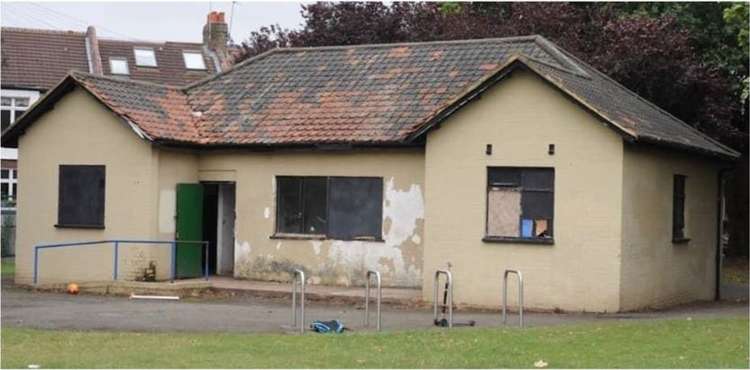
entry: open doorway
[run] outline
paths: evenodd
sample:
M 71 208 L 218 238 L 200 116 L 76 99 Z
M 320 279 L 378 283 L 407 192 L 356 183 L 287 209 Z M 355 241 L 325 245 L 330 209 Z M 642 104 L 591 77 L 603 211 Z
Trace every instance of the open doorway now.
M 210 274 L 233 276 L 234 258 L 235 191 L 235 184 L 226 182 L 202 182 L 204 190 L 203 205 L 203 240 L 209 241 L 208 262 Z

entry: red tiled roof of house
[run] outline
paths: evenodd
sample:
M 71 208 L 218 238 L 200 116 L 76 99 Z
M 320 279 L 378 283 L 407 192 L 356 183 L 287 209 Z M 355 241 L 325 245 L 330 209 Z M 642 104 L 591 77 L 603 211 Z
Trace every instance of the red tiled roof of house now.
M 3 88 L 19 88 L 45 90 L 55 85 L 72 70 L 88 72 L 89 68 L 85 44 L 85 36 L 84 32 L 39 30 L 33 29 L 9 28 L 3 27 L 0 36 L 0 54 L 1 58 L 0 77 Z
M 185 85 L 207 77 L 216 73 L 216 67 L 214 62 L 203 50 L 203 45 L 199 43 L 189 43 L 167 42 L 162 43 L 99 39 L 99 49 L 101 56 L 104 75 L 111 75 L 109 58 L 127 58 L 130 73 L 129 78 L 136 80 L 173 85 Z M 137 66 L 133 50 L 137 47 L 151 48 L 154 52 L 157 63 L 156 67 Z M 205 70 L 192 70 L 186 69 L 183 57 L 183 51 L 195 51 L 203 54 Z
M 71 71 L 90 72 L 85 32 L 61 31 L 3 27 L 0 36 L 2 43 L 1 49 L 2 63 L 0 78 L 3 88 L 31 89 L 45 91 L 53 87 Z M 200 80 L 216 73 L 215 63 L 200 43 L 132 41 L 103 39 L 99 38 L 97 43 L 100 54 L 104 75 L 112 75 L 109 65 L 109 57 L 127 58 L 131 79 L 174 85 L 183 85 Z M 157 62 L 157 67 L 140 67 L 135 64 L 134 47 L 149 47 L 154 50 Z M 185 66 L 182 51 L 195 51 L 203 53 L 206 70 L 188 70 Z

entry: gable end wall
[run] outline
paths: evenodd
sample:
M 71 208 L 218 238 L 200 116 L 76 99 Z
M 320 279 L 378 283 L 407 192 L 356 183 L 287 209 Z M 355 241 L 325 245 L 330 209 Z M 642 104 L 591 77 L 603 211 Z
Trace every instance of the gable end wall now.
M 454 279 L 456 302 L 497 308 L 501 303 L 502 272 L 506 269 L 519 269 L 524 275 L 526 307 L 580 311 L 615 311 L 619 310 L 623 140 L 614 131 L 538 77 L 526 71 L 517 71 L 442 124 L 441 128 L 428 133 L 425 166 L 426 197 L 424 282 L 422 298 L 432 301 L 433 274 L 450 262 Z M 486 174 L 488 166 L 551 167 L 555 168 L 554 245 L 482 242 L 486 223 Z M 515 306 L 516 284 L 513 278 L 509 284 L 509 302 Z M 485 154 L 486 143 L 494 145 L 492 155 Z M 555 155 L 548 155 L 548 144 L 555 144 Z

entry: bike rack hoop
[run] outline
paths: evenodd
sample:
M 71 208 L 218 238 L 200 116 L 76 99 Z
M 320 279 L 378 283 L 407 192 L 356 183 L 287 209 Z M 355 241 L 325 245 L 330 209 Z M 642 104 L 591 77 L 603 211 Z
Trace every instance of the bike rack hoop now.
M 299 329 L 300 333 L 304 333 L 305 329 L 305 276 L 304 271 L 298 269 L 293 270 L 292 287 L 292 319 L 293 323 L 292 328 L 297 328 L 297 306 L 296 302 L 297 292 L 297 286 L 299 282 L 300 288 L 300 318 Z
M 451 328 L 453 327 L 453 286 L 452 275 L 450 271 L 446 270 L 437 270 L 434 276 L 433 290 L 434 314 L 434 322 L 437 322 L 438 316 L 438 295 L 440 275 L 444 275 L 446 278 L 446 282 L 448 291 L 448 295 L 446 304 L 448 307 L 448 327 Z
M 369 312 L 370 290 L 370 281 L 374 275 L 377 287 L 377 305 L 376 310 L 377 314 L 377 331 L 381 331 L 381 322 L 382 324 L 381 313 L 382 290 L 381 283 L 381 275 L 378 271 L 372 270 L 368 270 L 365 275 L 366 282 L 365 287 L 365 299 L 364 326 L 369 328 Z
M 509 274 L 514 274 L 517 276 L 518 286 L 518 298 L 519 320 L 519 326 L 522 327 L 524 326 L 523 308 L 524 307 L 523 296 L 523 276 L 521 272 L 517 270 L 508 269 L 504 271 L 503 277 L 502 300 L 502 320 L 505 325 L 507 321 L 507 314 L 506 316 L 507 306 L 507 283 Z

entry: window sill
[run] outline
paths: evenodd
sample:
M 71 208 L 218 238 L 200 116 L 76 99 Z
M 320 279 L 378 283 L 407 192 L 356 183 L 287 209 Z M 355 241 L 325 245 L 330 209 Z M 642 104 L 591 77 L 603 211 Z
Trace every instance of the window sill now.
M 66 228 L 85 229 L 105 229 L 105 225 L 85 225 L 65 224 L 55 224 L 54 227 L 57 228 Z
M 303 240 L 325 240 L 327 236 L 319 234 L 274 234 L 269 237 L 271 239 L 282 239 Z
M 384 239 L 380 238 L 365 238 L 343 239 L 339 239 L 331 238 L 325 235 L 319 234 L 274 234 L 269 237 L 271 239 L 304 240 L 324 240 L 347 241 L 359 241 L 380 242 L 384 242 Z
M 684 238 L 673 238 L 672 241 L 673 244 L 686 244 L 691 240 L 690 238 L 686 238 L 682 237 Z
M 554 238 L 529 238 L 511 237 L 489 236 L 485 236 L 481 241 L 488 243 L 512 243 L 529 244 L 550 245 L 554 245 Z

